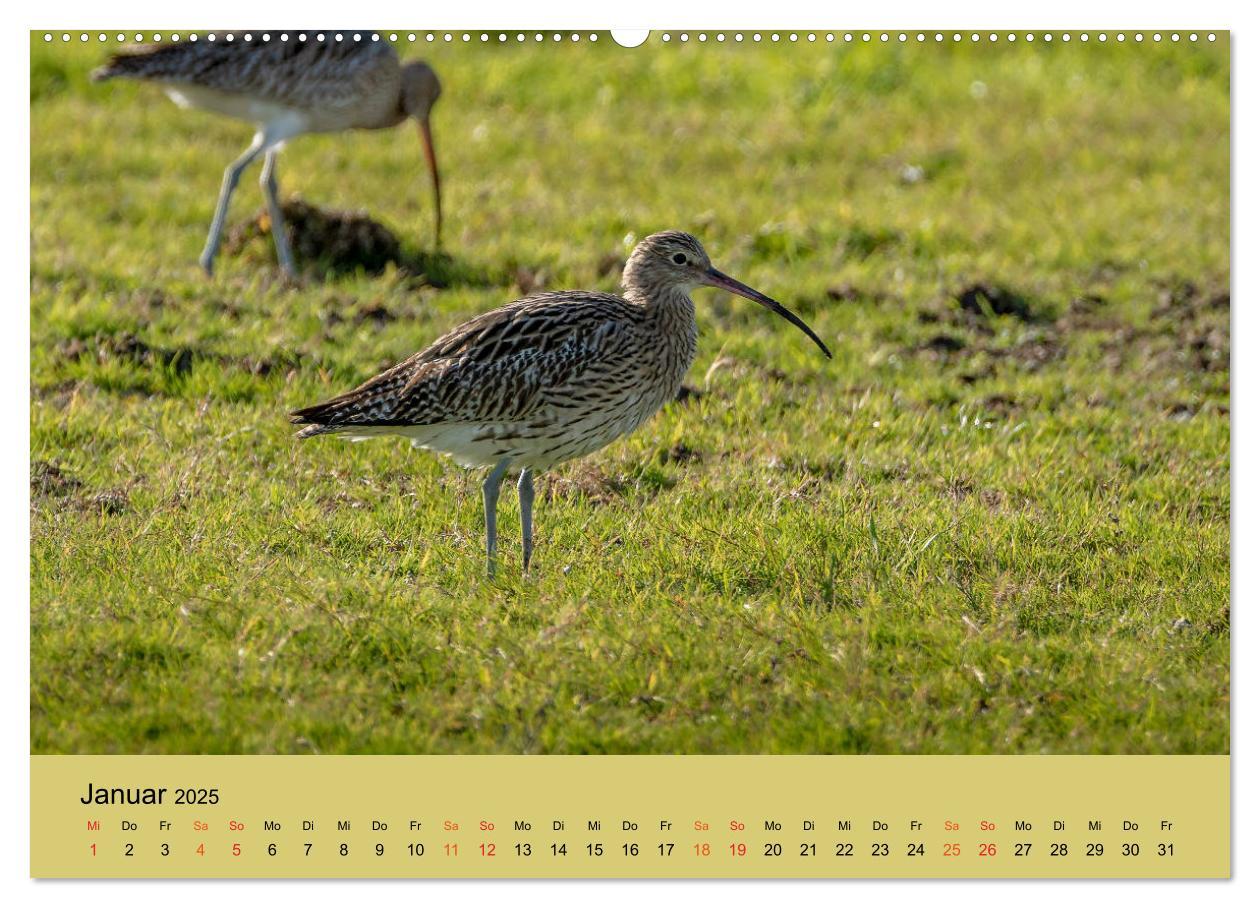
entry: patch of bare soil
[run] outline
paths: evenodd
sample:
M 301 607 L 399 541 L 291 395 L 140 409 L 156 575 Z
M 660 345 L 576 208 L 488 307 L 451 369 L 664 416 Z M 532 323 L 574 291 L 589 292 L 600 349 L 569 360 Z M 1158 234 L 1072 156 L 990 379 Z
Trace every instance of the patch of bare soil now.
M 82 487 L 82 482 L 72 475 L 65 467 L 53 461 L 32 461 L 30 468 L 30 490 L 32 496 L 63 496 L 73 493 Z
M 79 506 L 85 510 L 89 510 L 112 516 L 124 513 L 130 506 L 129 493 L 124 489 L 123 488 L 108 489 L 82 499 Z
M 828 483 L 848 478 L 850 474 L 850 464 L 844 457 L 811 458 L 800 454 L 790 453 L 783 457 L 771 457 L 766 466 L 773 471 L 805 476 L 819 481 Z
M 131 332 L 123 331 L 110 334 L 99 333 L 90 339 L 73 338 L 60 343 L 55 351 L 62 358 L 68 360 L 78 360 L 90 355 L 102 363 L 111 360 L 124 360 L 146 367 L 159 367 L 171 370 L 178 374 L 184 374 L 191 370 L 196 353 L 191 347 L 166 348 L 151 346 Z
M 665 461 L 669 463 L 682 464 L 703 461 L 703 454 L 699 451 L 689 446 L 683 442 L 676 442 L 665 454 Z
M 64 510 L 67 506 L 75 510 L 114 515 L 125 512 L 130 505 L 129 494 L 125 488 L 115 488 L 89 493 L 82 482 L 64 466 L 52 461 L 39 460 L 31 462 L 30 475 L 31 504 L 35 505 L 39 500 L 58 510 Z M 55 506 L 49 499 L 57 499 Z
M 967 342 L 961 338 L 950 334 L 941 333 L 933 336 L 919 345 L 916 350 L 931 354 L 938 358 L 944 358 L 951 354 L 967 349 Z
M 989 355 L 999 359 L 1006 359 L 1012 361 L 1025 371 L 1037 371 L 1045 365 L 1061 358 L 1064 354 L 1064 346 L 1051 335 L 1022 341 L 1009 348 L 990 347 L 985 350 Z
M 882 303 L 892 301 L 895 297 L 883 291 L 860 287 L 848 282 L 828 287 L 825 292 L 826 298 L 831 302 L 839 302 L 856 303 L 861 302 Z
M 579 464 L 564 474 L 547 474 L 542 482 L 541 494 L 545 501 L 576 499 L 580 497 L 598 505 L 608 505 L 625 498 L 632 487 L 625 477 L 609 474 L 593 464 Z
M 1127 362 L 1142 361 L 1150 367 L 1166 371 L 1186 371 L 1204 373 L 1228 372 L 1230 364 L 1230 294 L 1228 290 L 1208 288 L 1187 280 L 1173 280 L 1161 286 L 1148 324 L 1138 325 L 1111 322 L 1070 313 L 1063 321 L 1071 328 L 1100 330 L 1109 333 L 1102 345 L 1110 367 L 1117 367 Z
M 236 356 L 203 350 L 192 346 L 166 347 L 151 345 L 131 332 L 99 333 L 91 338 L 71 338 L 57 345 L 56 354 L 66 361 L 75 361 L 90 357 L 101 363 L 113 360 L 124 360 L 143 367 L 168 369 L 180 375 L 188 373 L 196 362 L 204 360 L 240 369 L 251 375 L 264 377 L 279 369 L 291 369 L 298 365 L 300 354 L 292 351 L 279 351 L 265 355 L 248 354 Z
M 1034 312 L 1028 299 L 1022 294 L 999 285 L 981 282 L 969 285 L 954 293 L 952 297 L 959 309 L 964 312 L 986 317 L 993 316 L 1013 316 L 1023 321 L 1030 321 L 1034 319 Z

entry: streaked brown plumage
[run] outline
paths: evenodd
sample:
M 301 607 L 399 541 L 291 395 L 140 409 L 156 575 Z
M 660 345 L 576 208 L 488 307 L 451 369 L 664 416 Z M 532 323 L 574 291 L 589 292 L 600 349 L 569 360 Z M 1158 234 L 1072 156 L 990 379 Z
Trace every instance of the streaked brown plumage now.
M 262 179 L 281 267 L 290 273 L 295 271 L 276 194 L 275 156 L 285 140 L 304 133 L 393 127 L 409 117 L 417 119 L 433 184 L 436 236 L 440 243 L 441 225 L 440 181 L 428 117 L 442 89 L 432 69 L 422 61 L 401 64 L 392 46 L 365 33 L 353 41 L 354 33 L 312 32 L 299 31 L 270 33 L 217 33 L 214 37 L 127 48 L 93 73 L 93 80 L 128 78 L 161 84 L 180 106 L 201 108 L 258 124 L 258 133 L 248 150 L 227 169 L 201 263 L 208 273 L 212 271 L 231 194 L 242 172 L 260 153 L 265 155 Z
M 623 297 L 588 291 L 553 292 L 527 297 L 473 319 L 436 340 L 431 346 L 346 393 L 292 414 L 293 423 L 305 425 L 298 437 L 335 433 L 357 439 L 384 434 L 404 434 L 417 446 L 448 454 L 465 466 L 493 466 L 485 486 L 488 552 L 492 565 L 495 546 L 494 511 L 500 480 L 509 469 L 520 469 L 526 567 L 531 554 L 532 473 L 592 452 L 637 428 L 677 394 L 695 354 L 697 329 L 690 291 L 701 284 L 719 287 L 753 299 L 797 325 L 830 357 L 828 349 L 806 325 L 778 303 L 716 271 L 696 238 L 674 231 L 651 235 L 636 246 L 623 272 Z

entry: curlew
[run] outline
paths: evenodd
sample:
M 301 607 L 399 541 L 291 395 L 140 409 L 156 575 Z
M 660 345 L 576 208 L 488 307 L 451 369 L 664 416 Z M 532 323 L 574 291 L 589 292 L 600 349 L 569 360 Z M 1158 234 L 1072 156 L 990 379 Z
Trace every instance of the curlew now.
M 291 414 L 292 423 L 305 425 L 298 438 L 334 433 L 357 440 L 390 433 L 409 437 L 413 445 L 449 455 L 465 467 L 491 467 L 483 486 L 488 570 L 494 572 L 496 548 L 496 507 L 502 479 L 509 470 L 518 470 L 524 568 L 528 570 L 532 552 L 533 473 L 591 453 L 636 429 L 676 396 L 696 353 L 697 328 L 691 290 L 707 284 L 753 300 L 797 326 L 830 357 L 829 349 L 803 321 L 779 303 L 713 268 L 701 243 L 689 234 L 672 231 L 651 235 L 635 246 L 622 275 L 623 296 L 590 291 L 547 292 L 515 301 L 460 325 L 420 352 L 344 394 Z
M 417 61 L 403 65 L 389 43 L 377 40 L 352 40 L 351 35 L 293 32 L 276 34 L 225 33 L 206 38 L 127 48 L 92 73 L 94 81 L 125 78 L 158 83 L 179 106 L 207 110 L 257 124 L 257 132 L 247 150 L 227 167 L 200 263 L 207 274 L 212 273 L 233 192 L 243 171 L 262 154 L 261 182 L 280 266 L 291 277 L 296 272 L 277 195 L 276 158 L 285 141 L 301 134 L 395 127 L 409 117 L 417 121 L 432 182 L 436 242 L 440 244 L 442 220 L 440 178 L 430 126 L 430 112 L 442 89 L 435 73 L 427 64 Z

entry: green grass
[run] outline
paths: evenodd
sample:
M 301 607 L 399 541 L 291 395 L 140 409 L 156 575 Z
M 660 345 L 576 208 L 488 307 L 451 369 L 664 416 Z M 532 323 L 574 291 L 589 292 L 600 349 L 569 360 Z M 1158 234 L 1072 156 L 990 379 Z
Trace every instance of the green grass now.
M 1223 45 L 884 46 L 657 44 L 625 51 L 605 37 L 596 45 L 420 47 L 446 83 L 434 124 L 448 189 L 449 258 L 417 273 L 312 272 L 296 290 L 277 282 L 269 249 L 257 241 L 207 281 L 195 266 L 222 169 L 249 141 L 248 126 L 176 108 L 150 87 L 87 82 L 104 49 L 32 42 L 31 559 L 32 749 L 37 752 L 1227 752 L 1229 747 L 1229 49 Z M 515 494 L 500 504 L 505 570 L 484 579 L 478 477 L 396 440 L 294 442 L 284 412 L 351 386 L 466 318 L 520 295 L 517 283 L 614 289 L 615 263 L 635 237 L 668 227 L 697 232 L 720 267 L 798 310 L 836 350 L 830 363 L 797 331 L 747 302 L 699 290 L 700 351 L 688 382 L 702 392 L 611 447 L 546 477 L 539 492 L 536 570 L 521 577 Z M 432 223 L 419 140 L 412 130 L 296 139 L 280 160 L 282 190 L 325 208 L 370 210 L 421 261 Z M 965 313 L 956 298 L 977 282 L 1011 293 L 1025 309 L 1011 315 L 985 297 Z M 252 172 L 232 208 L 238 224 L 262 205 Z

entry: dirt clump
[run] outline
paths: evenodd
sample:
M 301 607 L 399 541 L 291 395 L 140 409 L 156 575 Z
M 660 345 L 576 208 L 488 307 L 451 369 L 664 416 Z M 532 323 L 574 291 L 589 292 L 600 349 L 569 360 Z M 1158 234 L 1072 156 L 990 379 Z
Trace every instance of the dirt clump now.
M 999 285 L 980 282 L 969 285 L 953 295 L 958 308 L 967 313 L 983 316 L 993 315 L 1000 316 L 1013 316 L 1023 321 L 1031 321 L 1034 316 L 1031 305 L 1025 296 Z
M 32 461 L 30 468 L 30 488 L 32 496 L 62 496 L 70 494 L 82 487 L 82 482 L 71 474 L 65 467 L 54 461 Z
M 353 271 L 361 269 L 368 273 L 380 273 L 391 263 L 400 263 L 402 258 L 401 242 L 393 231 L 361 212 L 329 211 L 310 205 L 299 199 L 291 199 L 281 204 L 292 252 L 299 262 L 318 261 L 338 271 Z M 265 255 L 273 255 L 270 214 L 263 208 L 248 221 L 231 228 L 223 249 L 230 254 L 242 254 L 255 247 L 265 246 Z

